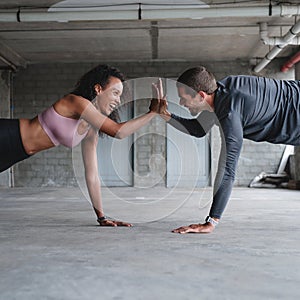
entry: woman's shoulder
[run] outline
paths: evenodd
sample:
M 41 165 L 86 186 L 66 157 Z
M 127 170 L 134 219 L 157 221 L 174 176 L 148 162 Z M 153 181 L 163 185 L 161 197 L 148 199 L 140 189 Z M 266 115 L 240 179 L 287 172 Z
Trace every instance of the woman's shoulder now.
M 87 107 L 90 102 L 90 101 L 80 96 L 78 96 L 74 94 L 66 94 L 57 101 L 53 106 L 56 111 L 62 115 L 68 117 L 76 117 L 76 118 L 81 115 L 83 110 Z
M 81 102 L 85 103 L 84 102 L 88 103 L 91 102 L 87 99 L 81 96 L 79 96 L 75 94 L 70 93 L 65 95 L 59 100 L 73 103 L 76 102 Z

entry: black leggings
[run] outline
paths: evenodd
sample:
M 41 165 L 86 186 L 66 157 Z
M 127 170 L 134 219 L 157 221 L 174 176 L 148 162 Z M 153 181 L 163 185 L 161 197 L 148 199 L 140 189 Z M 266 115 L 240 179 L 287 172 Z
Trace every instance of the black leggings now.
M 7 169 L 16 163 L 31 156 L 26 153 L 22 143 L 20 132 L 19 121 L 18 119 L 0 119 L 0 173 Z

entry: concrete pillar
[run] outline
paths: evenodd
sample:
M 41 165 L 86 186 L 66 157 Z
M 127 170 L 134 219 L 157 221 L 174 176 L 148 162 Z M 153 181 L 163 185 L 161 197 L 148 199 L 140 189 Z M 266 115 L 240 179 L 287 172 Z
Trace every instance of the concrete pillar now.
M 295 147 L 295 153 L 294 157 L 292 161 L 292 169 L 294 174 L 292 175 L 296 178 L 293 178 L 294 180 L 299 181 L 299 185 L 300 183 L 300 146 L 296 146 L 298 147 Z M 296 80 L 300 80 L 300 63 L 297 63 L 295 67 L 295 78 Z
M 0 70 L 0 118 L 10 118 L 10 107 L 11 79 L 11 71 L 7 70 Z M 6 171 L 1 173 L 0 174 L 0 186 L 10 186 L 10 177 L 9 170 Z

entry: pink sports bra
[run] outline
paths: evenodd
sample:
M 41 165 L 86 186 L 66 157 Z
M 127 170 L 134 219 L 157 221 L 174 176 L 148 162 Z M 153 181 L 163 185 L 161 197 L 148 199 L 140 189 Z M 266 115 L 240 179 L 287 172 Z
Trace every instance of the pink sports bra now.
M 62 116 L 56 112 L 53 106 L 51 106 L 40 114 L 38 116 L 39 121 L 42 127 L 51 140 L 55 146 L 62 145 L 71 148 L 77 146 L 86 136 L 88 131 L 82 134 L 78 134 L 78 127 L 81 121 L 80 119 L 78 120 Z

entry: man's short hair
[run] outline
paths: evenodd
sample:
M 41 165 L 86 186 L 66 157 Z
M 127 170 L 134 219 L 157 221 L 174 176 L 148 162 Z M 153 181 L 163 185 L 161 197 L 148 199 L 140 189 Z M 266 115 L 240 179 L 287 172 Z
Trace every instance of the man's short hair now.
M 191 68 L 182 73 L 177 80 L 177 87 L 187 86 L 191 89 L 186 89 L 187 93 L 192 95 L 194 97 L 199 91 L 203 91 L 208 94 L 213 94 L 216 90 L 217 89 L 217 85 L 216 80 L 213 74 L 209 72 L 206 68 L 202 66 L 198 66 L 198 67 Z

